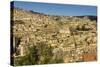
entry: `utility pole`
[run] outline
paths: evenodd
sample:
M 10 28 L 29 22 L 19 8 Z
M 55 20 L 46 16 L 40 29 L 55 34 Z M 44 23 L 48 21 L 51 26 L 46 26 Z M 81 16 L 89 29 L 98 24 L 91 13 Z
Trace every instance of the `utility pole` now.
M 77 44 L 75 39 L 72 27 L 69 27 L 71 33 L 73 37 L 73 39 L 75 46 L 75 50 L 77 48 Z

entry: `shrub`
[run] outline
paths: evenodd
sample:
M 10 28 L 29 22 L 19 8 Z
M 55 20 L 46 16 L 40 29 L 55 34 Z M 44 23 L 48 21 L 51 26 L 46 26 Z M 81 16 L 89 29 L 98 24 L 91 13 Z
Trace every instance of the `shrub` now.
M 49 45 L 42 42 L 38 43 L 37 42 L 36 46 L 29 47 L 29 52 L 26 56 L 17 58 L 15 58 L 15 62 L 14 65 L 28 65 L 41 64 L 45 64 L 50 63 L 50 61 L 52 58 L 53 54 L 52 53 L 52 49 Z

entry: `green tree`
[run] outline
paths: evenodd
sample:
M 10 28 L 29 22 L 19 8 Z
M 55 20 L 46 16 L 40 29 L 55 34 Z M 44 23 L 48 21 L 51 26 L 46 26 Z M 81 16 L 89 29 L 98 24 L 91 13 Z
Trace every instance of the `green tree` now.
M 52 47 L 47 44 L 43 42 L 39 42 L 41 43 L 37 43 L 37 44 L 30 47 L 29 46 L 29 50 L 28 54 L 22 57 L 19 57 L 15 58 L 14 63 L 14 65 L 28 65 L 41 64 L 45 64 L 50 63 L 50 59 L 51 60 L 53 55 L 52 52 Z

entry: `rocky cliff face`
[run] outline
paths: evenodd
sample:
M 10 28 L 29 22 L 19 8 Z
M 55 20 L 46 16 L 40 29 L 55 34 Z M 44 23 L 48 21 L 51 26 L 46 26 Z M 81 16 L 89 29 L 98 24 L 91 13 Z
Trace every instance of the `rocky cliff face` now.
M 97 38 L 97 30 L 96 26 L 97 26 L 96 20 L 94 17 L 92 21 L 89 17 L 85 16 L 81 17 L 75 16 L 52 16 L 39 13 L 30 11 L 17 8 L 13 8 L 12 15 L 14 16 L 11 18 L 11 22 L 12 26 L 11 25 L 12 30 L 11 34 L 13 35 L 13 50 L 14 48 L 13 57 L 17 58 L 15 57 L 21 57 L 25 56 L 30 52 L 29 48 L 35 46 L 39 47 L 36 45 L 39 43 L 43 43 L 50 47 L 52 55 L 50 58 L 53 59 L 57 58 L 62 60 L 61 63 L 64 62 L 74 62 L 85 61 L 96 60 L 96 56 L 97 48 L 96 44 Z M 43 61 L 41 61 L 40 63 L 41 57 L 37 63 L 38 64 L 42 64 Z M 91 58 L 89 59 L 86 58 L 87 56 Z M 45 50 L 45 47 L 44 49 L 41 50 Z M 44 56 L 42 59 L 45 58 Z M 38 47 L 37 49 L 39 50 Z M 56 63 L 58 62 L 53 62 Z M 57 59 L 56 61 L 58 61 Z M 42 56 L 42 53 L 41 54 Z

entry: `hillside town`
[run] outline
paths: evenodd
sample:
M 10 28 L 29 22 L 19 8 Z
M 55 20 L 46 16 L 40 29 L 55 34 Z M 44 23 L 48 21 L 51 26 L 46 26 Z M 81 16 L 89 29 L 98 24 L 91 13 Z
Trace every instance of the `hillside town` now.
M 97 18 L 93 16 L 62 16 L 48 15 L 40 13 L 34 12 L 35 11 L 30 11 L 18 8 L 13 8 L 13 10 L 11 10 L 11 13 L 13 17 L 11 17 L 11 35 L 13 43 L 11 48 L 13 49 L 11 56 L 14 60 L 14 65 L 20 65 L 37 64 L 43 64 L 60 63 L 66 63 L 79 62 L 92 61 L 96 61 L 97 59 L 97 22 Z M 27 60 L 31 57 L 33 59 L 29 60 Z M 25 62 L 26 61 L 28 62 Z M 34 62 L 31 62 L 32 61 Z

